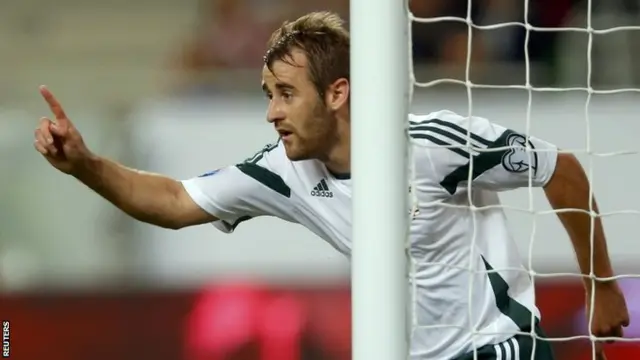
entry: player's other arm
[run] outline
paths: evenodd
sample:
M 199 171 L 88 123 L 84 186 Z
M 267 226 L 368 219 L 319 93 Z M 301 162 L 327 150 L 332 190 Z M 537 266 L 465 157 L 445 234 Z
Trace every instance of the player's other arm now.
M 467 190 L 469 177 L 474 188 L 502 191 L 532 186 L 543 188 L 552 207 L 557 210 L 571 209 L 579 211 L 560 211 L 558 215 L 572 241 L 582 274 L 591 274 L 591 219 L 589 213 L 591 209 L 597 214 L 597 204 L 590 198 L 589 183 L 582 166 L 573 155 L 560 153 L 555 145 L 535 137 L 525 135 L 478 117 L 467 118 L 448 112 L 437 113 L 438 119 L 427 119 L 414 123 L 410 129 L 414 137 L 427 138 L 437 145 L 464 145 L 468 129 L 470 133 L 471 142 L 477 150 L 460 147 L 455 148 L 440 146 L 431 150 L 429 159 L 443 189 L 451 196 Z M 593 310 L 592 333 L 598 336 L 622 336 L 622 326 L 627 326 L 629 322 L 625 301 L 616 281 L 598 282 L 594 289 L 588 278 L 585 282 L 587 293 L 587 302 Z M 593 253 L 595 275 L 599 277 L 613 276 L 601 220 L 595 217 Z M 602 348 L 597 343 L 596 354 L 602 355 Z M 595 304 L 591 304 L 591 294 L 595 296 Z
M 130 216 L 141 221 L 162 227 L 174 229 L 215 221 L 215 217 L 204 210 L 194 202 L 180 182 L 161 175 L 147 173 L 128 168 L 106 159 L 94 155 L 87 149 L 79 132 L 67 117 L 62 107 L 49 90 L 43 87 L 41 93 L 55 116 L 55 122 L 43 117 L 35 133 L 35 147 L 52 166 L 65 173 L 75 177 Z
M 536 137 L 525 135 L 479 117 L 468 118 L 447 112 L 443 112 L 440 120 L 424 122 L 432 127 L 440 126 L 428 133 L 454 145 L 453 135 L 458 135 L 457 145 L 464 145 L 468 129 L 470 133 L 470 142 L 478 150 L 474 152 L 466 148 L 454 149 L 439 149 L 438 164 L 443 173 L 441 185 L 452 194 L 465 188 L 470 174 L 474 187 L 500 191 L 532 186 L 543 188 L 553 209 L 577 209 L 578 211 L 558 211 L 558 216 L 568 232 L 576 252 L 581 270 L 585 275 L 590 273 L 591 248 L 590 238 L 591 228 L 590 209 L 597 213 L 597 205 L 594 200 L 589 200 L 589 182 L 581 165 L 572 154 L 560 153 L 555 145 Z M 600 277 L 613 276 L 608 254 L 601 219 L 596 217 L 594 232 L 594 273 Z
M 545 193 L 550 203 L 554 209 L 560 210 L 564 209 L 581 211 L 565 211 L 557 213 L 571 240 L 581 272 L 585 275 L 593 274 L 599 278 L 610 278 L 614 275 L 609 257 L 601 218 L 597 216 L 592 219 L 591 213 L 597 215 L 599 211 L 595 200 L 590 193 L 590 184 L 583 168 L 574 155 L 570 154 L 558 154 L 557 165 L 551 178 L 544 188 Z M 601 281 L 592 282 L 591 278 L 585 278 L 584 283 L 587 293 L 587 317 L 593 316 L 591 323 L 591 331 L 595 336 L 604 337 L 623 337 L 622 327 L 629 326 L 629 316 L 624 297 L 620 288 L 615 280 Z M 596 358 L 600 360 L 605 359 L 601 343 L 596 343 Z M 593 268 L 591 260 L 593 256 Z
M 571 240 L 577 256 L 577 260 L 582 273 L 588 275 L 592 271 L 596 277 L 613 277 L 613 269 L 609 258 L 606 241 L 601 218 L 596 216 L 593 221 L 593 248 L 591 243 L 592 221 L 591 211 L 595 216 L 599 211 L 595 197 L 590 197 L 590 184 L 583 168 L 577 159 L 573 154 L 560 153 L 557 158 L 557 164 L 551 178 L 544 188 L 547 199 L 555 210 L 574 209 L 578 211 L 559 211 L 557 215 L 565 228 Z M 586 286 L 591 286 L 591 282 L 588 278 L 585 282 Z M 593 253 L 593 269 L 591 269 L 591 259 Z

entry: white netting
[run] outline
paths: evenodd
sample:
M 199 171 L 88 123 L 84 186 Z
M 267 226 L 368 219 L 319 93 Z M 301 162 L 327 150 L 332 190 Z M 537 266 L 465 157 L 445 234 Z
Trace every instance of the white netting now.
M 638 154 L 638 146 L 634 144 L 630 149 L 621 149 L 617 146 L 611 146 L 605 151 L 596 151 L 592 143 L 592 115 L 591 106 L 595 95 L 610 95 L 630 94 L 634 96 L 640 92 L 640 88 L 629 86 L 620 86 L 608 89 L 594 89 L 592 85 L 594 36 L 640 30 L 640 26 L 611 26 L 607 28 L 596 29 L 592 26 L 593 12 L 592 0 L 586 1 L 585 27 L 555 27 L 551 28 L 534 26 L 529 23 L 530 7 L 529 0 L 524 0 L 524 22 L 507 22 L 488 25 L 477 25 L 472 20 L 472 0 L 468 0 L 466 18 L 448 16 L 428 18 L 415 17 L 409 10 L 409 35 L 412 29 L 411 25 L 415 22 L 426 24 L 444 22 L 455 22 L 467 25 L 467 49 L 464 79 L 446 78 L 424 81 L 417 80 L 411 53 L 409 57 L 410 61 L 410 97 L 413 101 L 415 88 L 423 90 L 442 85 L 457 85 L 466 87 L 468 115 L 487 117 L 491 120 L 491 113 L 476 114 L 473 93 L 477 89 L 523 91 L 526 95 L 523 126 L 516 129 L 527 135 L 545 136 L 532 131 L 532 111 L 535 96 L 542 94 L 546 96 L 574 93 L 585 95 L 582 107 L 582 130 L 577 132 L 574 138 L 566 143 L 573 144 L 583 131 L 585 146 L 563 147 L 564 144 L 556 142 L 566 152 L 583 155 L 582 163 L 592 184 L 594 180 L 594 159 L 605 159 Z M 582 56 L 586 57 L 585 85 L 560 87 L 548 86 L 534 86 L 531 79 L 532 65 L 530 60 L 529 47 L 530 36 L 534 32 L 569 32 L 583 34 L 587 37 L 586 50 Z M 524 46 L 524 65 L 525 79 L 523 84 L 496 85 L 471 82 L 473 35 L 475 31 L 490 31 L 509 27 L 519 27 L 525 29 Z M 582 275 L 577 272 L 567 271 L 548 273 L 536 272 L 533 259 L 534 247 L 540 217 L 547 215 L 554 215 L 562 211 L 581 211 L 591 216 L 591 245 L 593 249 L 593 224 L 597 216 L 601 218 L 625 215 L 640 215 L 633 195 L 626 202 L 627 209 L 617 209 L 613 211 L 604 211 L 601 203 L 599 215 L 592 208 L 588 211 L 575 209 L 555 210 L 542 210 L 535 205 L 534 192 L 542 190 L 532 188 L 530 175 L 530 186 L 526 189 L 529 203 L 526 207 L 504 204 L 500 206 L 506 210 L 531 216 L 531 228 L 529 234 L 526 270 L 534 283 L 539 278 L 580 278 L 589 277 L 593 283 L 597 279 L 592 270 L 589 275 Z M 640 341 L 640 335 L 609 339 L 597 338 L 593 335 L 578 335 L 568 337 L 550 337 L 545 339 L 554 342 L 563 342 L 582 339 L 592 341 L 615 340 L 619 342 Z M 452 327 L 445 324 L 436 325 L 420 324 L 415 315 L 415 301 L 412 301 L 413 308 L 409 309 L 413 315 L 410 322 L 411 332 L 420 327 Z M 465 149 L 480 152 L 505 150 L 505 148 L 486 149 L 474 147 L 471 143 L 471 136 L 467 133 Z M 415 280 L 415 268 L 420 259 L 410 259 L 410 278 Z M 609 245 L 617 240 L 605 223 L 605 232 L 608 236 Z M 475 269 L 471 265 L 465 269 L 471 275 L 481 272 L 485 275 L 489 272 Z M 633 278 L 640 278 L 640 274 L 615 275 L 614 279 Z M 428 108 L 432 111 L 446 109 L 446 105 L 438 104 L 431 104 Z M 475 222 L 477 211 L 487 209 L 487 207 L 479 208 L 471 205 L 471 213 Z M 627 297 L 627 304 L 633 317 L 632 302 L 640 299 Z M 556 237 L 561 241 L 569 242 L 568 236 L 563 232 Z M 520 269 L 509 269 L 499 268 L 490 272 L 507 271 L 523 271 Z M 631 170 L 626 173 L 611 174 L 611 176 L 633 176 Z M 474 162 L 470 160 L 469 179 L 471 181 Z M 434 263 L 429 265 L 451 268 L 450 264 Z M 617 138 L 606 139 L 607 143 L 616 145 Z M 615 269 L 617 259 L 616 254 L 610 254 Z M 417 199 L 412 196 L 414 212 L 417 208 Z M 584 331 L 591 328 L 592 312 L 588 317 L 588 328 Z M 521 334 L 539 338 L 532 329 L 530 333 Z M 479 334 L 479 329 L 467 328 L 473 334 Z M 615 105 L 598 107 L 602 108 L 615 110 Z M 631 163 L 639 164 L 638 158 L 630 158 Z M 534 153 L 527 143 L 529 158 Z M 416 282 L 412 280 L 414 295 L 416 290 Z M 595 360 L 595 349 L 592 345 L 592 356 Z M 623 268 L 629 268 L 629 258 Z M 470 190 L 469 203 L 473 204 Z M 640 18 L 636 18 L 635 23 L 640 24 Z M 469 291 L 469 297 L 474 291 L 472 287 Z M 531 314 L 531 322 L 534 322 L 534 314 Z M 635 237 L 636 232 L 626 235 Z M 599 116 L 606 118 L 601 110 Z M 590 266 L 593 270 L 593 255 Z M 612 105 L 618 102 L 613 98 Z M 619 121 L 611 126 L 620 125 Z M 589 299 L 593 305 L 594 298 Z M 416 173 L 414 168 L 410 174 Z M 476 248 L 472 244 L 472 252 Z M 633 41 L 626 44 L 633 45 Z M 591 186 L 590 193 L 594 193 Z M 600 201 L 596 193 L 596 200 Z M 476 236 L 474 232 L 474 244 Z

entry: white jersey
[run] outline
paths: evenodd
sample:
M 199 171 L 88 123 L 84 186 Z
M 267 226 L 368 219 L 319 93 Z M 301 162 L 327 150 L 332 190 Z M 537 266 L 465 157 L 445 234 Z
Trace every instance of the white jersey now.
M 415 268 L 414 289 L 411 309 L 415 324 L 411 332 L 411 359 L 451 359 L 484 345 L 504 341 L 520 331 L 529 331 L 533 318 L 540 318 L 534 302 L 534 288 L 528 274 L 524 270 L 515 244 L 508 232 L 505 215 L 499 207 L 498 191 L 521 187 L 546 185 L 555 170 L 557 151 L 553 145 L 531 136 L 528 140 L 530 149 L 545 151 L 526 153 L 527 139 L 522 135 L 478 117 L 463 117 L 449 111 L 442 111 L 423 116 L 409 116 L 415 172 L 414 185 L 417 208 L 411 224 L 411 253 Z M 225 232 L 231 232 L 241 222 L 257 216 L 273 216 L 303 225 L 348 257 L 351 251 L 351 181 L 347 175 L 334 175 L 318 160 L 289 161 L 281 142 L 266 147 L 249 160 L 182 182 L 198 206 L 220 219 L 212 225 Z M 469 206 L 469 198 L 476 208 L 490 207 L 472 212 Z M 465 147 L 468 128 L 472 147 Z M 471 170 L 472 187 L 467 186 Z M 477 272 L 470 276 L 469 268 Z

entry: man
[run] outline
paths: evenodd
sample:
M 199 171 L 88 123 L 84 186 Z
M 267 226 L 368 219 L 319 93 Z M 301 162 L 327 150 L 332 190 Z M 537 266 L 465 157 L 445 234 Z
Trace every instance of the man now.
M 498 205 L 498 191 L 528 186 L 530 175 L 532 186 L 543 187 L 552 206 L 557 209 L 569 208 L 590 209 L 589 184 L 582 168 L 573 155 L 559 153 L 553 145 L 538 139 L 526 137 L 481 118 L 465 118 L 446 110 L 423 116 L 410 116 L 410 127 L 416 172 L 415 193 L 419 206 L 411 225 L 411 255 L 417 262 L 416 274 L 415 315 L 418 325 L 412 329 L 411 357 L 415 359 L 472 359 L 475 350 L 479 359 L 553 359 L 550 344 L 529 335 L 543 336 L 539 327 L 539 314 L 534 302 L 534 288 L 526 272 L 502 270 L 522 267 L 515 245 L 507 233 L 505 216 L 498 206 L 476 211 L 474 216 L 469 210 L 469 199 L 477 207 Z M 328 13 L 311 13 L 283 26 L 272 34 L 264 60 L 262 87 L 268 100 L 268 119 L 280 136 L 279 141 L 238 164 L 183 181 L 130 169 L 91 153 L 51 92 L 43 87 L 41 92 L 56 117 L 54 122 L 44 117 L 35 133 L 35 147 L 55 168 L 76 178 L 135 219 L 170 229 L 209 223 L 224 232 L 232 232 L 240 223 L 253 217 L 267 215 L 302 224 L 348 256 L 351 246 L 350 117 L 349 108 L 349 35 L 338 16 Z M 597 282 L 595 286 L 586 280 L 587 298 L 596 293 L 592 331 L 599 336 L 619 336 L 629 321 L 625 301 L 615 281 Z M 560 212 L 559 216 L 573 243 L 580 267 L 584 274 L 590 274 L 590 215 L 578 212 Z M 594 235 L 594 274 L 599 277 L 613 276 L 601 223 L 596 217 Z M 478 151 L 463 147 L 468 126 L 471 130 L 471 144 L 482 149 L 512 146 L 505 151 Z M 529 156 L 524 149 L 527 144 L 538 151 Z M 469 259 L 477 272 L 469 275 Z M 470 170 L 474 179 L 467 185 Z

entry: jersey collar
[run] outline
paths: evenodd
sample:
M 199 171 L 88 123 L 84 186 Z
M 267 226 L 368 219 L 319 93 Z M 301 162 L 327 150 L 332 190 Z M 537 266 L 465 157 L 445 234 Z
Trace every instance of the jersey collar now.
M 327 170 L 335 179 L 340 180 L 348 180 L 351 178 L 351 174 L 349 173 L 337 173 L 333 172 L 327 168 Z

